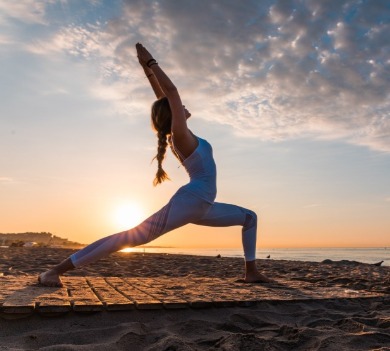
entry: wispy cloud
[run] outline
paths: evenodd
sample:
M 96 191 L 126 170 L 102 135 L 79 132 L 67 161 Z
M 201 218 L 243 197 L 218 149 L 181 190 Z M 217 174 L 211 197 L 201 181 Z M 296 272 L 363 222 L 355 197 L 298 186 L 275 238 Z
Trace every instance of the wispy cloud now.
M 322 206 L 321 204 L 310 204 L 303 206 L 303 208 L 314 208 Z
M 15 182 L 15 180 L 13 178 L 9 177 L 0 177 L 0 185 L 7 185 Z
M 2 34 L 0 34 L 0 46 L 14 44 L 12 38 L 6 35 Z
M 51 2 L 50 1 L 40 0 L 25 0 L 21 1 L 5 0 L 0 1 L 0 23 L 6 23 L 11 20 L 15 20 L 20 22 L 29 23 L 34 23 L 45 24 L 46 22 L 44 18 L 45 16 L 45 5 Z
M 113 94 L 112 98 L 116 102 L 129 96 L 140 96 L 142 79 L 136 61 L 133 45 L 138 41 L 143 41 L 177 82 L 187 103 L 200 115 L 221 123 L 231 125 L 239 134 L 271 140 L 306 137 L 328 139 L 342 139 L 348 142 L 390 152 L 390 46 L 388 40 L 390 8 L 386 1 L 358 2 L 350 0 L 270 2 L 247 1 L 239 4 L 233 0 L 229 2 L 206 2 L 201 4 L 197 1 L 174 2 L 162 0 L 151 3 L 138 0 L 123 1 L 122 16 L 104 22 L 92 21 L 86 25 L 70 25 L 59 29 L 49 37 L 25 46 L 28 50 L 43 55 L 65 53 L 84 60 L 91 60 L 100 67 L 100 91 L 104 91 L 104 85 L 123 91 Z M 38 5 L 38 12 L 42 18 L 42 11 Z M 18 12 L 10 7 L 7 12 Z M 119 84 L 119 81 L 133 84 Z

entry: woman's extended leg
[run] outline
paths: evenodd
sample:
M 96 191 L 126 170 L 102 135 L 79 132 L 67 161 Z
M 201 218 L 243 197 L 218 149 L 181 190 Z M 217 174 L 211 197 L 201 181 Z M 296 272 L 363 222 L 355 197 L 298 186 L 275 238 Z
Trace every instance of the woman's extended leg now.
M 191 223 L 202 217 L 209 209 L 211 205 L 200 199 L 186 192 L 181 192 L 174 196 L 168 204 L 137 226 L 129 230 L 114 234 L 98 240 L 75 253 L 58 265 L 43 273 L 38 277 L 41 284 L 49 286 L 63 286 L 59 276 L 69 270 L 75 268 L 94 262 L 101 258 L 105 257 L 112 253 L 127 247 L 132 247 L 141 245 L 149 242 L 170 231 L 186 224 Z
M 257 270 L 256 263 L 256 250 L 257 228 L 257 217 L 256 213 L 248 209 L 234 205 L 215 202 L 204 216 L 200 219 L 193 222 L 195 224 L 208 226 L 223 227 L 241 225 L 242 227 L 242 241 L 245 259 L 245 282 L 272 282 L 272 280 L 263 275 Z

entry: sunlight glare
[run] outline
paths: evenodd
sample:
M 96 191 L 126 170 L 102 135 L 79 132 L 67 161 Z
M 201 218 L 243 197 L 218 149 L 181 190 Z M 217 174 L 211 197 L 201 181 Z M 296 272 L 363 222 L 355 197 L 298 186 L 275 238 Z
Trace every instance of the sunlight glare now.
M 129 253 L 138 252 L 134 249 L 136 248 L 130 247 L 128 248 L 127 248 L 120 250 L 120 252 Z
M 116 207 L 113 213 L 113 220 L 116 227 L 120 230 L 130 229 L 140 223 L 144 218 L 144 214 L 142 208 L 138 204 L 133 202 L 122 204 Z

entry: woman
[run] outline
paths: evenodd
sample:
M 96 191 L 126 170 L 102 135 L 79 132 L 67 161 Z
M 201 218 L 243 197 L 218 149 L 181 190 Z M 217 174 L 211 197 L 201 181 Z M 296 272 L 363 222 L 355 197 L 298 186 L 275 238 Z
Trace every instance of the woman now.
M 156 131 L 158 139 L 158 151 L 156 157 L 158 164 L 154 185 L 161 183 L 169 177 L 162 168 L 162 164 L 168 143 L 173 153 L 189 174 L 190 182 L 176 192 L 167 205 L 147 219 L 135 228 L 106 237 L 95 242 L 75 253 L 58 265 L 41 274 L 38 279 L 41 284 L 48 286 L 62 286 L 60 276 L 67 271 L 93 262 L 112 253 L 127 247 L 132 247 L 145 244 L 170 231 L 189 223 L 201 225 L 221 227 L 238 225 L 242 226 L 242 238 L 245 257 L 245 282 L 268 282 L 272 281 L 257 270 L 255 262 L 257 220 L 255 212 L 233 205 L 214 202 L 216 195 L 216 166 L 214 161 L 210 144 L 206 141 L 194 135 L 187 127 L 187 120 L 191 115 L 182 104 L 178 90 L 145 47 L 137 42 L 136 47 L 138 58 L 158 100 L 153 104 L 151 114 L 153 127 Z

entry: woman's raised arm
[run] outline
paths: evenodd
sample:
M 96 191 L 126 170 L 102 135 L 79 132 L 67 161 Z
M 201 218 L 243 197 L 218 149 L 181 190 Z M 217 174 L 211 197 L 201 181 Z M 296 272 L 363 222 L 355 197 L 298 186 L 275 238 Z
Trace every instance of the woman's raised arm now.
M 149 68 L 156 78 L 163 93 L 168 99 L 171 108 L 172 118 L 171 130 L 175 140 L 175 144 L 179 147 L 184 154 L 190 154 L 197 145 L 197 141 L 187 127 L 187 120 L 182 102 L 180 96 L 176 87 L 170 79 L 161 68 L 148 50 L 139 43 L 136 46 L 139 60 Z
M 157 99 L 159 99 L 165 96 L 164 92 L 163 92 L 157 79 L 153 72 L 146 64 L 147 63 L 142 62 L 140 58 L 139 57 L 139 62 L 142 67 L 144 70 L 145 74 L 148 79 L 151 86 L 155 94 Z

